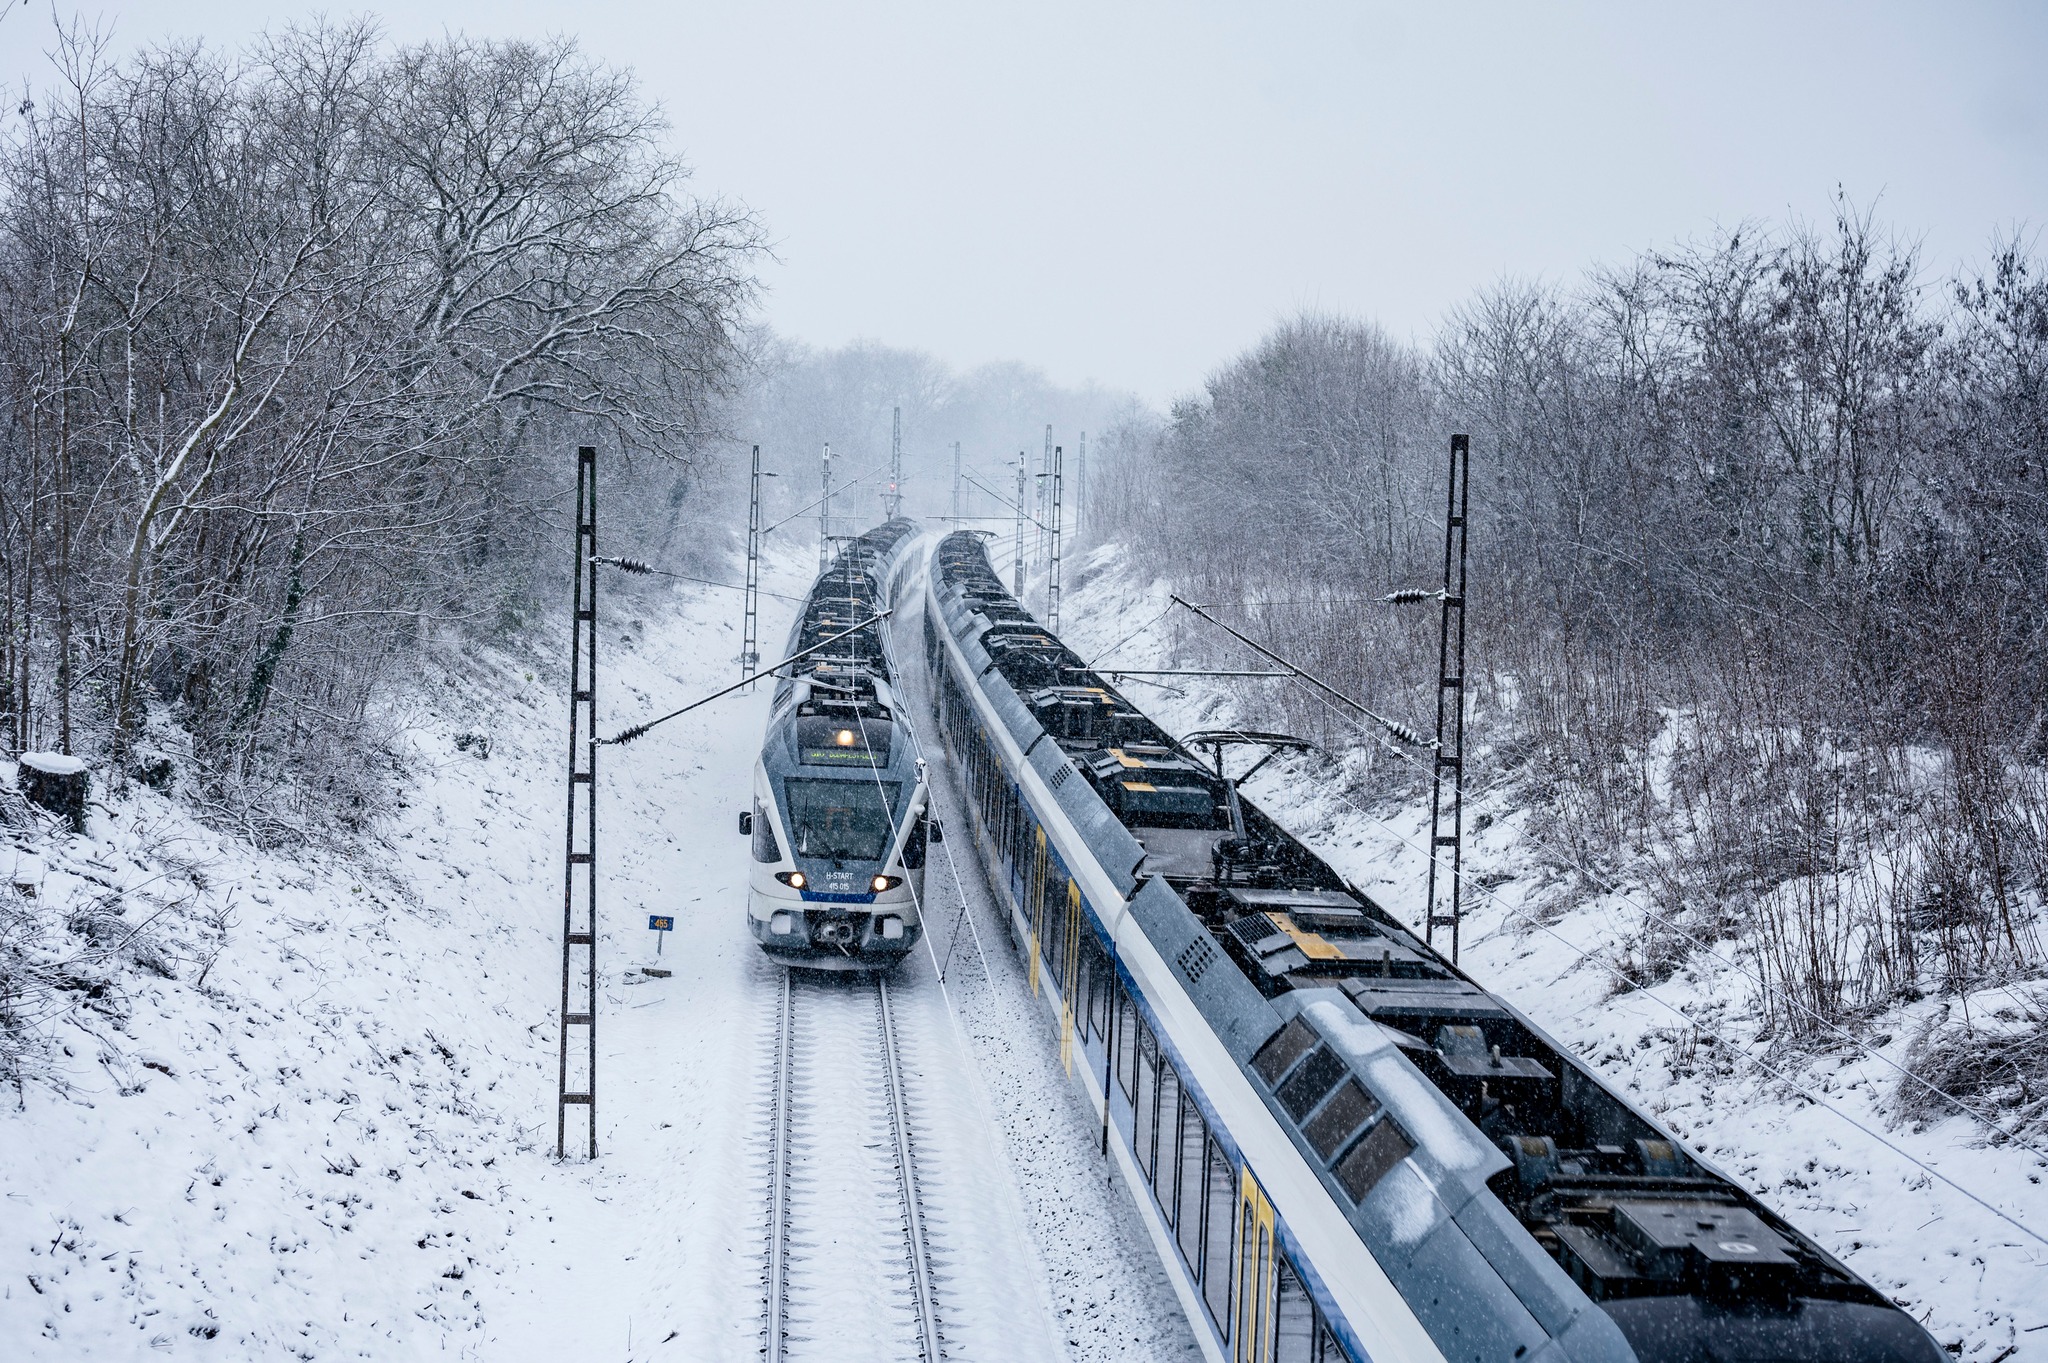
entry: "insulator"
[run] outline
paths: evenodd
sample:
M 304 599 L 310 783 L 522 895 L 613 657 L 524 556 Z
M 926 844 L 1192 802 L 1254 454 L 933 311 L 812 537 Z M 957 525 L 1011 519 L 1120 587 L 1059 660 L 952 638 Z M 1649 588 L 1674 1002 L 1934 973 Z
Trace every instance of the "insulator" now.
M 612 745 L 619 745 L 632 741 L 645 734 L 653 726 L 650 724 L 643 724 L 627 728 L 609 739 L 599 740 L 599 742 Z
M 651 566 L 641 561 L 628 558 L 614 558 L 596 557 L 591 561 L 608 565 L 629 573 L 648 575 L 656 572 Z
M 1386 595 L 1384 599 L 1388 604 L 1413 604 L 1439 596 L 1437 591 L 1415 588 L 1398 590 Z
M 1396 721 L 1383 719 L 1381 722 L 1388 732 L 1401 741 L 1416 746 L 1431 746 L 1430 741 L 1426 739 L 1415 730 L 1406 725 Z

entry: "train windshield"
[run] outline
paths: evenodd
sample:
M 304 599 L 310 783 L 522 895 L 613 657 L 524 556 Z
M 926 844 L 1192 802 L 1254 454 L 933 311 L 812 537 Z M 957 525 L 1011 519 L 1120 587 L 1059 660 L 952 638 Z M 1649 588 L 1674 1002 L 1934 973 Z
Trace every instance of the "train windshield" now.
M 804 716 L 795 721 L 795 739 L 800 761 L 806 764 L 861 767 L 886 766 L 890 755 L 893 725 L 889 720 L 869 717 Z
M 901 783 L 872 781 L 789 778 L 785 781 L 788 819 L 796 855 L 847 861 L 879 861 L 888 850 L 895 828 L 892 809 L 896 802 Z

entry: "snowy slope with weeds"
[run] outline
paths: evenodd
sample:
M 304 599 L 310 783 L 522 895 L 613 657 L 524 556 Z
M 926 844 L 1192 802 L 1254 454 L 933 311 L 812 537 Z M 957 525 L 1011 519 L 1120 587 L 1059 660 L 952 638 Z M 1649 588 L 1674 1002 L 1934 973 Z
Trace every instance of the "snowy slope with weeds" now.
M 1911 999 L 1793 1042 L 1771 1022 L 1784 1003 L 1761 992 L 1752 944 L 1735 935 L 1678 944 L 1664 969 L 1646 973 L 1642 946 L 1668 935 L 1649 884 L 1624 878 L 1607 888 L 1556 858 L 1533 827 L 1526 793 L 1506 786 L 1467 800 L 1467 888 L 1461 965 L 1594 1065 L 1636 1103 L 1922 1320 L 1951 1353 L 1978 1363 L 2048 1361 L 2048 1200 L 2048 1163 L 2038 1129 L 2009 1140 L 1906 1073 L 1943 1087 L 1974 1066 L 1971 1108 L 2012 1128 L 2043 1095 L 2029 1071 L 2048 999 L 2042 980 L 2009 980 L 1961 997 Z M 1252 799 L 1411 925 L 1423 918 L 1429 814 L 1412 781 L 1390 794 L 1356 751 L 1273 762 L 1245 787 Z M 1113 545 L 1088 554 L 1062 602 L 1062 634 L 1083 657 L 1141 667 L 1169 666 L 1182 622 L 1167 615 L 1167 584 L 1139 581 Z M 1270 717 L 1213 681 L 1132 682 L 1131 698 L 1176 733 L 1232 723 L 1264 728 Z M 1986 1109 L 2003 1088 L 2015 1104 L 2003 1114 Z M 1967 1046 L 1952 1041 L 1965 1014 L 1972 1020 Z

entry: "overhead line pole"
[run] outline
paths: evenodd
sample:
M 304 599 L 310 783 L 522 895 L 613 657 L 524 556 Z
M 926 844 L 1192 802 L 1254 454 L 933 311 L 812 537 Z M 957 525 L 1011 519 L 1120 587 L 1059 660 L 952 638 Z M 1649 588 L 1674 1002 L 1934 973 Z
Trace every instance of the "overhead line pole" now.
M 823 446 L 821 465 L 821 497 L 819 503 L 820 546 L 819 571 L 821 575 L 829 566 L 830 542 L 830 519 L 832 488 L 831 482 L 830 445 L 827 441 Z
M 1462 803 L 1464 786 L 1466 533 L 1469 498 L 1469 437 L 1463 433 L 1451 436 L 1440 618 L 1438 675 L 1429 877 L 1425 938 L 1433 947 L 1435 931 L 1440 924 L 1449 930 L 1451 960 L 1455 965 L 1459 957 L 1462 907 Z M 1445 874 L 1439 875 L 1439 862 L 1448 862 Z M 1440 894 L 1446 906 L 1439 912 Z M 1446 772 L 1450 778 L 1446 801 Z
M 1038 530 L 1035 537 L 1034 564 L 1043 561 L 1046 556 L 1047 546 L 1046 525 L 1053 455 L 1052 426 L 1049 422 L 1045 428 L 1045 437 L 1035 501 Z
M 900 514 L 902 469 L 901 448 L 901 410 L 899 405 L 892 409 L 892 433 L 890 479 L 887 501 L 887 519 L 893 520 Z
M 1084 523 L 1084 504 L 1087 487 L 1087 440 L 1085 431 L 1081 431 L 1078 438 L 1077 459 L 1077 483 L 1073 502 L 1074 506 L 1073 525 L 1074 532 L 1078 535 L 1082 532 Z
M 1022 601 L 1024 569 L 1024 530 L 1025 516 L 1024 503 L 1026 488 L 1026 453 L 1020 450 L 1017 471 L 1017 482 L 1015 534 L 1015 553 L 1013 571 L 1013 596 Z
M 750 482 L 750 503 L 743 615 L 743 643 L 741 659 L 743 679 L 752 677 L 759 660 L 758 643 L 758 601 L 760 593 L 760 556 L 762 535 L 761 486 L 763 477 L 776 475 L 772 473 L 765 474 L 761 468 L 760 448 L 757 444 L 752 447 Z
M 957 524 L 962 518 L 962 465 L 961 442 L 954 442 L 952 515 L 953 522 Z
M 1063 448 L 1055 445 L 1052 458 L 1051 492 L 1050 557 L 1048 588 L 1048 628 L 1056 633 L 1058 629 L 1062 536 L 1062 501 L 1061 492 Z
M 597 997 L 596 942 L 595 771 L 598 740 L 595 732 L 597 636 L 596 448 L 578 447 L 570 693 L 570 729 L 566 811 L 566 845 L 558 1065 L 557 1159 L 566 1157 L 567 1112 L 572 1105 L 584 1108 L 588 1125 L 588 1158 L 597 1157 L 595 1012 Z M 572 1079 L 570 1058 L 572 1030 L 583 1030 L 582 1074 Z M 585 953 L 578 970 L 577 951 Z

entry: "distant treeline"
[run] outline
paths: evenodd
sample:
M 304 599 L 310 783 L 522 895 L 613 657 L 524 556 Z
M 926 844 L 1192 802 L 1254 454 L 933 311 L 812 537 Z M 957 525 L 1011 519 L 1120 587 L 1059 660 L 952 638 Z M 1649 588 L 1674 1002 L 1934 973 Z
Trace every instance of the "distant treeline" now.
M 290 28 L 237 54 L 178 44 L 112 60 L 102 38 L 75 32 L 57 46 L 54 76 L 0 131 L 0 731 L 11 748 L 65 748 L 103 759 L 108 773 L 161 777 L 169 750 L 216 792 L 283 780 L 318 804 L 352 805 L 365 704 L 434 620 L 475 620 L 518 605 L 524 569 L 578 439 L 632 451 L 643 469 L 690 459 L 739 357 L 737 330 L 752 297 L 760 231 L 746 211 L 690 195 L 662 123 L 627 76 L 583 59 L 569 42 L 387 44 L 366 24 Z M 567 567 L 567 532 L 544 542 Z
M 1533 798 L 1536 842 L 1584 890 L 1625 877 L 1656 913 L 1634 964 L 1653 979 L 1690 950 L 1686 937 L 1743 939 L 1776 1023 L 1792 1031 L 1935 984 L 1956 990 L 2039 963 L 2038 920 L 2048 855 L 2048 277 L 2026 241 L 1995 242 L 1982 275 L 1930 281 L 1908 246 L 1844 203 L 1824 228 L 1749 226 L 1703 245 L 1647 255 L 1564 288 L 1504 283 L 1455 311 L 1427 350 L 1397 344 L 1372 325 L 1312 314 L 1280 327 L 1156 424 L 1130 423 L 1113 434 L 1114 466 L 1099 485 L 1097 535 L 1127 539 L 1142 560 L 1353 692 L 1429 730 L 1435 627 L 1377 602 L 1390 588 L 1437 584 L 1448 433 L 1472 434 L 1472 618 L 1482 751 L 1472 786 L 1512 781 Z M 1422 779 L 1304 692 L 1286 687 L 1255 698 L 1327 738 L 1371 749 L 1376 782 Z M 1187 647 L 1225 657 L 1218 640 L 1189 624 Z

